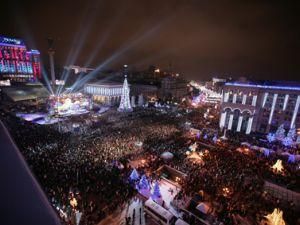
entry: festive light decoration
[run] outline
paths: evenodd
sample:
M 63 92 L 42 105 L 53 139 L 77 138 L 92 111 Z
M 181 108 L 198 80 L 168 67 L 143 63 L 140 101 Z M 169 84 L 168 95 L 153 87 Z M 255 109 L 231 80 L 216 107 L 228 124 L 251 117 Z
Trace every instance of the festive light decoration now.
M 121 100 L 118 110 L 120 112 L 132 112 L 133 110 L 131 106 L 130 101 L 129 93 L 130 91 L 127 80 L 127 76 L 125 74 L 125 77 L 122 90 Z
M 292 140 L 295 140 L 296 138 L 296 129 L 294 125 L 292 128 L 290 128 L 288 133 L 287 136 L 288 137 Z
M 286 224 L 283 218 L 283 213 L 280 209 L 276 208 L 275 208 L 273 212 L 264 217 L 267 219 L 267 224 L 268 225 L 284 225 Z M 266 223 L 262 222 L 261 224 L 266 224 Z
M 159 186 L 159 184 L 156 180 L 154 187 L 153 192 L 151 196 L 151 198 L 155 201 L 161 198 L 162 197 Z
M 274 165 L 272 167 L 273 171 L 277 173 L 282 173 L 284 168 L 282 164 L 282 160 L 278 159 Z
M 292 138 L 287 136 L 288 137 L 286 137 L 282 140 L 282 144 L 287 147 L 290 147 L 293 143 L 293 139 Z
M 197 106 L 198 104 L 203 103 L 207 100 L 207 97 L 205 93 L 201 93 L 197 96 L 193 97 L 192 104 L 193 106 Z
M 192 145 L 190 146 L 189 147 L 190 151 L 196 151 L 196 150 L 198 146 L 196 142 Z
M 296 160 L 295 155 L 291 154 L 290 154 L 288 158 L 288 162 L 291 163 L 295 163 Z
M 140 189 L 144 189 L 149 190 L 150 188 L 150 186 L 147 178 L 144 174 L 141 178 L 140 182 L 139 183 L 139 187 Z
M 271 143 L 276 140 L 276 137 L 274 133 L 268 133 L 267 138 L 269 142 L 270 143 Z
M 188 152 L 187 157 L 187 159 L 192 161 L 193 162 L 200 164 L 203 164 L 204 163 L 202 158 L 203 154 L 202 156 L 196 152 Z
M 214 135 L 213 140 L 214 143 L 216 143 L 218 139 L 216 135 Z
M 77 200 L 73 197 L 70 201 L 70 205 L 74 208 L 76 207 L 78 203 L 77 204 Z
M 23 41 L 24 40 L 19 39 L 11 38 L 0 36 L 0 73 L 2 78 L 6 78 L 11 79 L 18 81 L 22 80 L 23 81 L 32 81 L 36 80 L 41 77 L 40 54 L 38 50 L 32 50 L 28 51 Z
M 282 140 L 285 138 L 285 132 L 284 125 L 283 124 L 279 126 L 275 134 L 276 139 L 281 141 Z
M 136 169 L 133 169 L 130 175 L 130 180 L 134 181 L 139 179 L 139 175 Z
M 224 187 L 223 189 L 222 187 L 222 193 L 224 197 L 228 197 L 231 193 L 231 191 L 228 187 Z

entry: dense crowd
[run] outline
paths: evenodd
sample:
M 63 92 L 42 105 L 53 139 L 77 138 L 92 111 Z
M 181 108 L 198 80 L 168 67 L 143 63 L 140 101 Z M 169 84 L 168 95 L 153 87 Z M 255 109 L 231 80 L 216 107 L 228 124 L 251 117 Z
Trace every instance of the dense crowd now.
M 104 116 L 98 120 L 93 120 L 88 116 L 68 120 L 55 125 L 42 126 L 21 120 L 11 115 L 6 115 L 1 118 L 6 124 L 27 161 L 36 176 L 47 194 L 51 203 L 61 216 L 62 220 L 66 223 L 73 223 L 75 210 L 84 213 L 80 224 L 95 224 L 101 220 L 105 216 L 128 201 L 135 195 L 135 191 L 127 182 L 128 174 L 132 168 L 127 166 L 128 160 L 141 153 L 141 147 L 138 143 L 147 142 L 148 138 L 156 139 L 168 137 L 169 135 L 178 131 L 175 125 L 160 122 L 161 117 L 154 119 L 150 116 L 154 113 L 150 110 L 150 112 L 136 112 L 134 118 L 130 115 L 121 115 L 117 113 L 110 113 L 108 117 Z M 76 132 L 58 132 L 62 126 L 72 128 L 71 123 L 77 123 L 81 120 L 86 122 L 80 124 L 81 128 L 85 132 L 80 135 Z M 76 200 L 75 205 L 70 202 Z
M 163 164 L 167 163 L 188 175 L 186 180 L 182 181 L 182 189 L 181 196 L 192 196 L 202 191 L 204 200 L 209 202 L 214 210 L 212 214 L 212 221 L 218 221 L 227 224 L 235 224 L 235 214 L 243 217 L 253 225 L 275 207 L 279 206 L 284 209 L 284 214 L 288 221 L 297 221 L 294 203 L 284 206 L 279 201 L 263 191 L 264 180 L 268 179 L 283 184 L 299 185 L 299 175 L 292 166 L 287 166 L 287 174 L 284 176 L 275 174 L 269 169 L 276 158 L 266 159 L 257 153 L 245 154 L 235 151 L 239 144 L 239 140 L 229 141 L 224 145 L 213 142 L 213 137 L 221 135 L 217 128 L 218 124 L 217 110 L 211 109 L 211 119 L 203 119 L 204 109 L 195 110 L 191 113 L 182 112 L 174 112 L 162 113 L 154 109 L 142 109 L 130 114 L 120 114 L 116 112 L 110 112 L 96 119 L 88 115 L 66 120 L 59 125 L 63 127 L 63 132 L 58 132 L 58 125 L 52 125 L 42 126 L 20 120 L 12 115 L 5 114 L 1 119 L 6 123 L 25 158 L 47 194 L 51 203 L 61 216 L 62 220 L 67 224 L 74 224 L 73 217 L 76 210 L 84 213 L 80 224 L 95 224 L 118 207 L 122 207 L 135 195 L 135 191 L 128 183 L 128 176 L 131 170 L 129 162 L 142 157 L 147 163 L 143 166 L 155 176 L 154 171 Z M 194 141 L 200 146 L 213 146 L 203 156 L 203 163 L 194 163 L 186 160 L 186 152 Z M 193 126 L 202 131 L 200 136 L 191 136 L 184 125 L 188 121 L 192 122 Z M 174 154 L 174 160 L 167 162 L 161 159 L 160 155 L 168 150 Z M 80 124 L 80 134 L 73 128 L 72 123 Z

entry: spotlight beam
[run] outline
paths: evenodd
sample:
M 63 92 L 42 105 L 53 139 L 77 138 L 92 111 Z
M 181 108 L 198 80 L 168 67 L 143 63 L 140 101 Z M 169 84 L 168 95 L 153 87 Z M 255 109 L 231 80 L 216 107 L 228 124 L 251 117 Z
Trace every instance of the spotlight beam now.
M 133 41 L 127 45 L 122 48 L 107 59 L 101 64 L 93 71 L 80 80 L 75 84 L 72 87 L 73 91 L 79 84 L 81 84 L 85 83 L 91 79 L 98 73 L 106 66 L 108 65 L 125 53 L 127 51 L 143 41 L 148 38 L 155 33 L 162 27 L 163 23 L 160 23 L 152 28 L 134 41 Z
M 86 40 L 86 38 L 90 31 L 96 15 L 98 6 L 100 1 L 98 1 L 96 5 L 89 4 L 85 11 L 83 18 L 79 26 L 78 32 L 76 32 L 76 34 L 74 38 L 71 46 L 72 46 L 67 58 L 65 65 L 73 65 L 76 61 L 78 56 L 81 51 L 84 44 Z M 69 76 L 70 72 L 70 70 L 65 71 L 65 69 L 60 79 L 64 80 L 66 82 Z M 58 94 L 60 94 L 62 90 L 63 86 L 58 87 Z M 90 10 L 93 10 L 93 12 L 89 14 Z

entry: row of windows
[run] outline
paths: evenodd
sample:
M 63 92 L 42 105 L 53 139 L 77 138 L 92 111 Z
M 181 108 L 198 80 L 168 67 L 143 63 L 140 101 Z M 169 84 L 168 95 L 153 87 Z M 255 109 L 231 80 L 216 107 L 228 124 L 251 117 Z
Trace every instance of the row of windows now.
M 98 87 L 88 86 L 85 88 L 87 93 L 91 94 L 108 95 L 121 95 L 122 93 L 122 88 L 104 88 Z

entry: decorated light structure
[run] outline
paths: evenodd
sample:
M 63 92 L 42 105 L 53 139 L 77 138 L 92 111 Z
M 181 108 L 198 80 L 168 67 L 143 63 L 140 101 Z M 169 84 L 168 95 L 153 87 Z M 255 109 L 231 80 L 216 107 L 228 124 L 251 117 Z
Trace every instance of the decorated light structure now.
M 149 190 L 150 188 L 150 186 L 147 178 L 144 174 L 141 178 L 140 182 L 139 183 L 139 187 L 140 189 L 144 189 Z
M 283 124 L 279 126 L 275 134 L 277 140 L 283 140 L 285 137 L 285 132 L 284 125 Z
M 271 143 L 276 140 L 275 134 L 273 133 L 268 133 L 267 138 L 269 142 L 270 143 Z
M 159 200 L 162 196 L 161 197 L 160 187 L 159 189 L 159 184 L 156 180 L 154 187 L 153 192 L 151 196 L 151 198 L 155 201 Z
M 130 180 L 135 181 L 139 179 L 139 175 L 136 169 L 133 169 L 130 175 Z
M 276 208 L 275 208 L 273 212 L 264 217 L 267 219 L 267 225 L 284 225 L 286 224 L 283 218 L 283 213 L 280 209 Z M 265 224 L 264 222 L 263 224 Z
M 283 169 L 282 160 L 278 159 L 274 165 L 273 164 L 272 169 L 275 171 L 273 172 L 282 173 L 284 168 Z
M 120 112 L 132 112 L 133 110 L 130 103 L 130 99 L 129 95 L 130 91 L 128 84 L 127 77 L 125 74 L 125 77 L 123 85 L 121 99 L 120 104 L 118 110 Z

